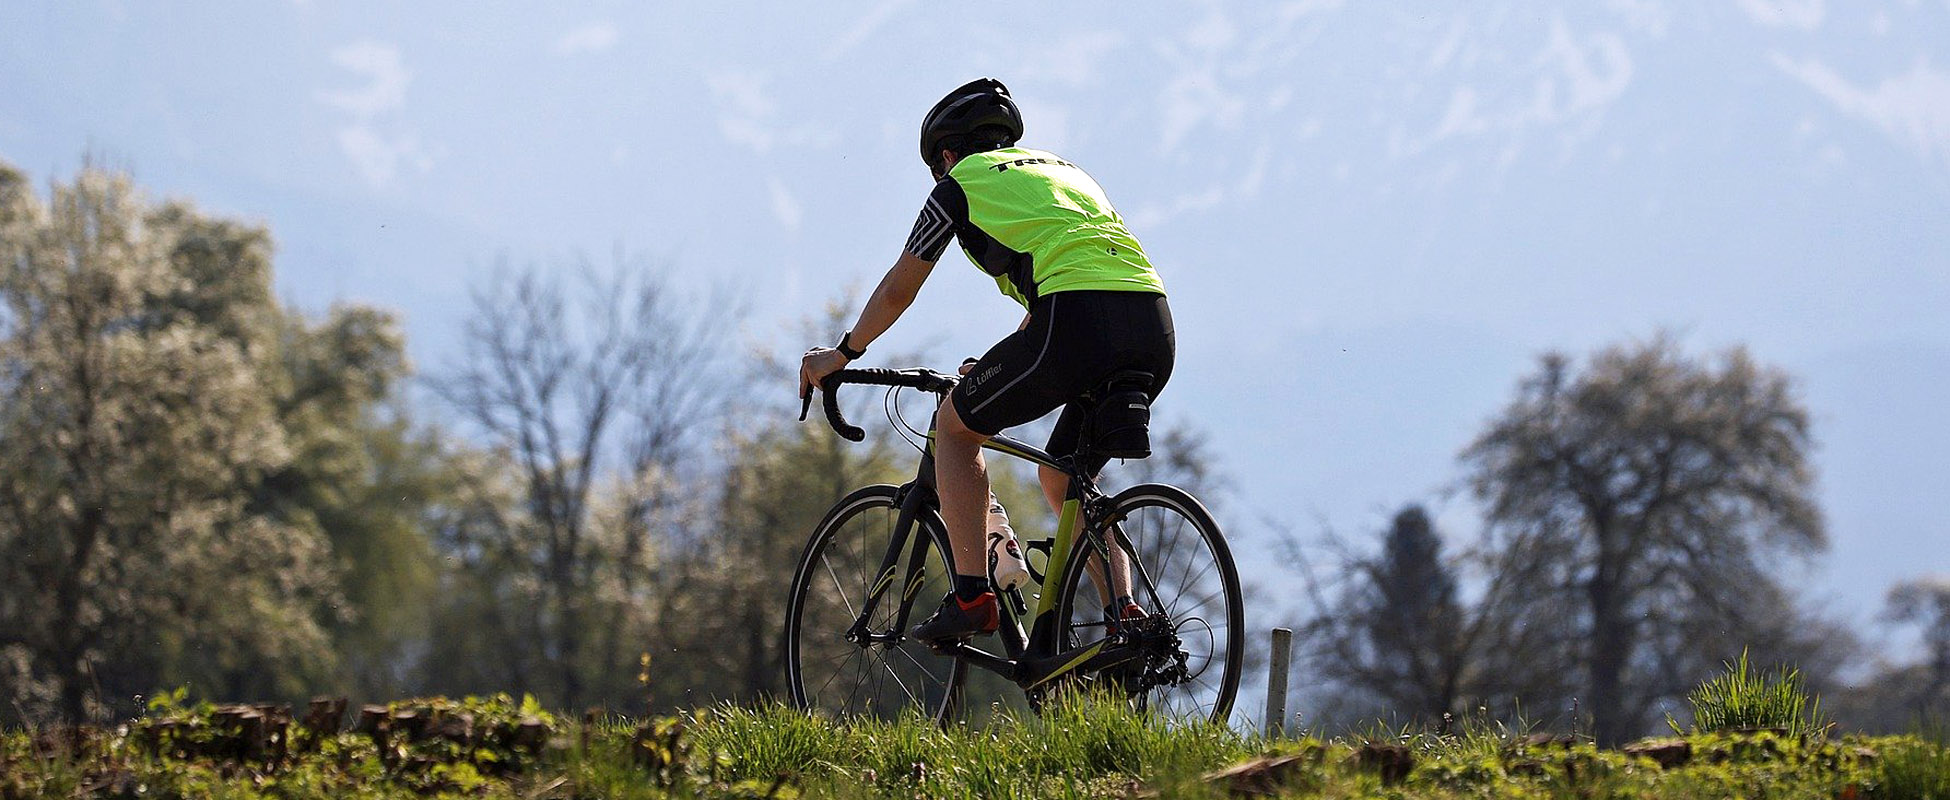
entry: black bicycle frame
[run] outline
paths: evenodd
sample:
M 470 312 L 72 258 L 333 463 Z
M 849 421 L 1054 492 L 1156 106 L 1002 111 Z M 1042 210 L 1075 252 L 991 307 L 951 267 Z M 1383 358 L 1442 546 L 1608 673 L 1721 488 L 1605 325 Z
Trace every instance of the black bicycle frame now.
M 1029 634 L 1024 633 L 1018 616 L 1028 609 L 1019 590 L 1009 589 L 999 632 L 1006 655 L 993 654 L 961 641 L 937 646 L 935 650 L 996 673 L 1029 691 L 1074 671 L 1105 669 L 1143 655 L 1139 645 L 1111 637 L 1064 649 L 1057 640 L 1059 624 L 1055 598 L 1069 559 L 1078 555 L 1080 541 L 1090 542 L 1108 570 L 1109 549 L 1098 537 L 1082 533 L 1096 529 L 1084 519 L 1094 516 L 1104 497 L 1091 480 L 1074 467 L 1077 457 L 1055 458 L 1044 451 L 1007 435 L 997 435 L 982 445 L 986 448 L 1058 470 L 1069 476 L 1069 488 L 1053 538 Z M 912 536 L 918 519 L 930 514 L 939 519 L 939 501 L 934 478 L 933 433 L 931 429 L 915 479 L 899 488 L 900 513 L 871 590 L 846 637 L 862 647 L 904 641 L 914 599 L 926 577 L 926 553 L 930 537 Z M 903 549 L 910 552 L 894 627 L 884 632 L 871 631 L 868 622 L 894 583 Z M 951 551 L 943 559 L 952 564 Z

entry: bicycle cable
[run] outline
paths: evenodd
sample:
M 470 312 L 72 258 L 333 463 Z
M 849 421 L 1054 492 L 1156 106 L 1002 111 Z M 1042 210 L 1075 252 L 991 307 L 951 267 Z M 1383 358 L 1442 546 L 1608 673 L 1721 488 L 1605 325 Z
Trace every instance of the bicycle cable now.
M 919 453 L 925 454 L 925 447 L 908 435 L 911 433 L 918 437 L 926 436 L 906 421 L 897 398 L 898 387 L 889 387 L 883 402 L 883 406 L 890 422 L 904 441 Z

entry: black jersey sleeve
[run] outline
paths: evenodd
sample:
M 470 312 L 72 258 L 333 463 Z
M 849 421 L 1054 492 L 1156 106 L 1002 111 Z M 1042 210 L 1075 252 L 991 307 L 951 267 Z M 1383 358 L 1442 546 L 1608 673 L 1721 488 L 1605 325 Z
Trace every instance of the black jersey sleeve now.
M 958 229 L 966 225 L 968 212 L 966 198 L 959 184 L 950 177 L 939 180 L 921 210 L 904 249 L 908 253 L 929 262 L 937 261 Z

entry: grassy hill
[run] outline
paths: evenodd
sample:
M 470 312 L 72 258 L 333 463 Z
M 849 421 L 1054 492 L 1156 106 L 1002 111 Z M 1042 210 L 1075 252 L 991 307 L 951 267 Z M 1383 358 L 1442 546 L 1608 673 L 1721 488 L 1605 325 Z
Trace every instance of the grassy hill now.
M 612 717 L 567 720 L 505 697 L 405 701 L 346 715 L 342 704 L 318 703 L 296 720 L 286 708 L 182 703 L 180 694 L 158 701 L 146 717 L 112 729 L 68 728 L 0 733 L 0 798 L 359 798 L 448 797 L 529 798 L 981 797 L 985 798 L 1314 797 L 1950 798 L 1950 749 L 1930 736 L 1862 737 L 1756 729 L 1649 740 L 1613 750 L 1568 736 L 1525 735 L 1490 725 L 1467 726 L 1459 733 L 1412 732 L 1378 737 L 1269 739 L 1211 726 L 1172 726 L 1133 715 L 1116 703 L 1079 699 L 1032 718 L 1005 717 L 981 729 L 936 727 L 923 721 L 840 724 L 783 709 L 719 707 L 649 721 Z

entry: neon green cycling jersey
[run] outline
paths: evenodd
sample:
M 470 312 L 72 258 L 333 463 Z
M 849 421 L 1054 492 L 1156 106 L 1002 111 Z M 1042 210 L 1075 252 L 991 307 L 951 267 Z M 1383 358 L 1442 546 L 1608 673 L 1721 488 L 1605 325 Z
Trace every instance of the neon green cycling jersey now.
M 1080 168 L 1048 152 L 1021 148 L 1010 148 L 971 154 L 961 159 L 937 185 L 919 219 L 906 250 L 929 261 L 937 260 L 951 235 L 958 239 L 970 260 L 994 278 L 1003 292 L 1027 306 L 1037 298 L 1064 291 L 1089 290 L 1130 291 L 1164 294 L 1164 286 L 1138 243 L 1097 183 Z

